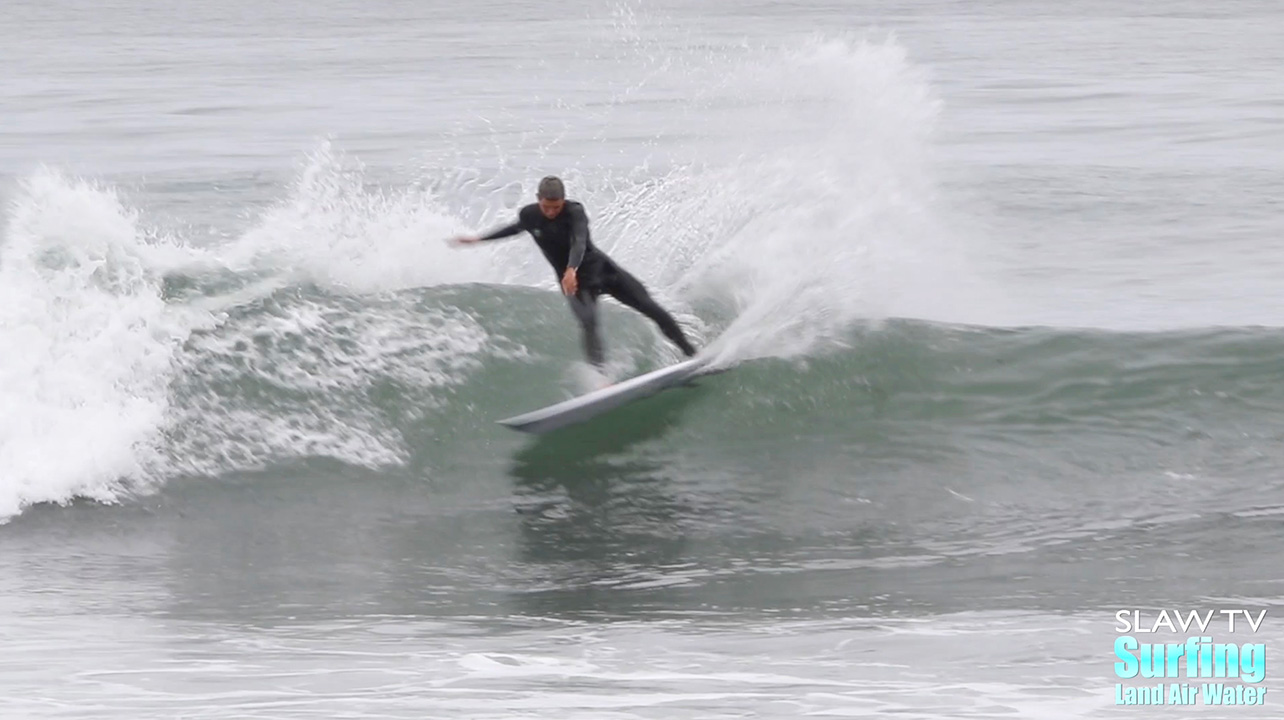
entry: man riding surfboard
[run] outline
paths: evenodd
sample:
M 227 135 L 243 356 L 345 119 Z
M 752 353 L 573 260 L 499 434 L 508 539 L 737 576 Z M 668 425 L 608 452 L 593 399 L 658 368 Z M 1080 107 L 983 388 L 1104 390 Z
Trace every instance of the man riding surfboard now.
M 531 235 L 554 271 L 573 312 L 582 327 L 584 351 L 590 362 L 601 370 L 604 364 L 604 353 L 597 322 L 597 298 L 604 292 L 651 319 L 672 342 L 689 358 L 696 352 L 673 317 L 653 300 L 646 288 L 639 280 L 618 265 L 592 243 L 587 214 L 579 202 L 566 199 L 563 182 L 555 176 L 542 178 L 537 191 L 537 202 L 521 207 L 516 221 L 480 236 L 464 236 L 453 240 L 458 246 L 509 237 L 525 231 Z

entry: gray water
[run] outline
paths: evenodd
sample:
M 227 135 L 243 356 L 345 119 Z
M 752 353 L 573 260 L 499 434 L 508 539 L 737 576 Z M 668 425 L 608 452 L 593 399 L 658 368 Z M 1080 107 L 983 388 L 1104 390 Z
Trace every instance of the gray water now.
M 0 24 L 0 224 L 0 716 L 28 718 L 547 717 L 1274 717 L 1271 689 L 1262 707 L 1115 708 L 1116 609 L 1268 609 L 1259 633 L 1210 631 L 1218 642 L 1280 644 L 1284 309 L 1284 82 L 1284 9 L 1271 2 L 1058 3 L 366 2 L 171 4 L 9 1 Z M 493 422 L 584 389 L 576 329 L 529 239 L 458 251 L 444 239 L 507 221 L 547 173 L 561 174 L 590 211 L 596 243 L 640 277 L 727 372 L 637 404 L 597 424 L 534 440 Z M 624 377 L 678 357 L 646 321 L 613 304 L 603 308 L 613 375 Z

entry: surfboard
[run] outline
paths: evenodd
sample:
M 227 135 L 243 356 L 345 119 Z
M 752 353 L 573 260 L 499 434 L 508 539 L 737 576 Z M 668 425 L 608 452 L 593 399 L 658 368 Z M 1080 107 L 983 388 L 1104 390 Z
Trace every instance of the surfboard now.
M 701 373 L 709 363 L 709 359 L 697 357 L 646 373 L 592 392 L 523 414 L 501 420 L 497 423 L 519 431 L 540 434 L 582 422 L 623 405 L 680 384 Z

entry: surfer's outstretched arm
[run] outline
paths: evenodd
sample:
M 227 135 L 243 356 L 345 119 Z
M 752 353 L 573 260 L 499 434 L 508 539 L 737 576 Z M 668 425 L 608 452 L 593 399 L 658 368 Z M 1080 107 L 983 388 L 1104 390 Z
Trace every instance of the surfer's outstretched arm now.
M 519 218 L 514 222 L 500 227 L 480 236 L 467 236 L 457 237 L 452 241 L 456 244 L 467 244 L 494 240 L 513 236 L 527 229 L 527 223 L 519 214 Z
M 496 229 L 478 238 L 481 241 L 486 241 L 510 237 L 519 233 L 526 229 L 523 221 L 520 219 L 512 223 Z

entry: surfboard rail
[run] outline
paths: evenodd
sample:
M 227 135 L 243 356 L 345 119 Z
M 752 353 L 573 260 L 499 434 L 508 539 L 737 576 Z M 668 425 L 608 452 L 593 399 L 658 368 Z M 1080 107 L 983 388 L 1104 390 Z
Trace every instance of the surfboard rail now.
M 699 373 L 710 363 L 710 359 L 697 357 L 682 361 L 543 408 L 497 421 L 501 425 L 524 432 L 540 434 L 582 422 L 628 403 L 656 393 L 682 383 Z

